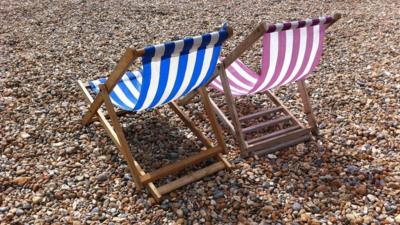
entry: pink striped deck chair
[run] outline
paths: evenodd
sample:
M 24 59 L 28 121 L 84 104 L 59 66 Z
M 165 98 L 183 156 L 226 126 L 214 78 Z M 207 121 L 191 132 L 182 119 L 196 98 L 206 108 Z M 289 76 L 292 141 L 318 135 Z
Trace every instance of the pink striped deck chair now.
M 227 106 L 230 112 L 230 121 L 216 104 L 212 102 L 213 107 L 217 114 L 237 138 L 241 151 L 241 156 L 246 157 L 252 154 L 262 154 L 269 153 L 309 140 L 312 134 L 318 134 L 317 124 L 312 111 L 304 81 L 316 67 L 321 57 L 325 30 L 341 17 L 339 13 L 331 16 L 269 25 L 262 23 L 224 59 L 218 68 L 219 75 L 208 85 L 225 94 Z M 293 82 L 297 84 L 303 104 L 303 108 L 308 120 L 308 126 L 304 126 L 276 97 L 270 90 Z M 259 93 L 260 91 L 267 94 L 276 107 L 246 115 L 239 118 L 233 97 L 237 97 Z M 257 41 L 262 35 L 263 43 L 262 65 L 259 73 L 255 72 L 248 67 L 239 59 L 240 55 Z M 245 121 L 249 123 L 252 119 L 255 124 L 246 127 L 242 126 Z M 265 120 L 259 122 L 261 118 Z

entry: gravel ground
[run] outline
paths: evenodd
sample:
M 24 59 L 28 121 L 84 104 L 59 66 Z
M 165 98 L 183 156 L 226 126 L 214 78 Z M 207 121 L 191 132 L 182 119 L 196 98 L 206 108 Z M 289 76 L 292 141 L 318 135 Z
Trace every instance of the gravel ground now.
M 2 0 L 0 4 L 1 31 L 0 38 L 0 224 L 75 224 L 92 223 L 115 224 L 183 224 L 380 224 L 393 224 L 400 223 L 400 33 L 400 2 L 391 0 L 367 1 L 352 0 L 344 1 L 253 1 L 165 1 L 54 1 L 41 0 L 21 1 Z M 235 35 L 228 43 L 224 53 L 231 49 L 262 20 L 271 22 L 329 14 L 335 11 L 343 13 L 343 18 L 328 31 L 323 59 L 315 75 L 308 80 L 316 116 L 320 123 L 321 135 L 312 141 L 264 157 L 241 159 L 232 137 L 225 134 L 230 151 L 228 157 L 235 166 L 231 171 L 224 171 L 173 192 L 160 204 L 156 204 L 146 191 L 136 193 L 124 162 L 104 130 L 97 124 L 86 127 L 80 125 L 81 114 L 87 108 L 76 82 L 77 79 L 92 79 L 110 73 L 125 47 L 138 47 L 213 30 L 225 20 L 235 28 Z M 133 114 L 122 120 L 139 161 L 149 171 L 190 152 L 183 149 L 198 149 L 199 144 L 168 108 L 148 113 Z M 275 91 L 290 108 L 300 115 L 298 96 L 293 85 Z M 191 104 L 186 111 L 194 111 L 193 116 L 205 132 L 211 129 L 201 118 L 201 104 Z M 256 69 L 260 56 L 260 50 L 252 50 L 243 58 Z M 264 94 L 239 100 L 240 105 L 263 102 Z

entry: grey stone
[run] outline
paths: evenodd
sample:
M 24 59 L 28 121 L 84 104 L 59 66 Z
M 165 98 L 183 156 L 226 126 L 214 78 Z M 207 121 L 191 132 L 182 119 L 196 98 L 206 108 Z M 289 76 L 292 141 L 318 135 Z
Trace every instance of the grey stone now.
M 224 197 L 224 192 L 223 192 L 219 190 L 217 191 L 215 191 L 213 195 L 213 198 L 216 199 Z
M 102 173 L 96 177 L 96 180 L 100 182 L 106 181 L 108 179 L 108 175 L 105 171 L 104 173 Z
M 24 211 L 22 209 L 18 208 L 17 208 L 15 212 L 16 215 L 19 216 L 23 215 L 24 213 Z
M 296 202 L 292 205 L 292 209 L 295 211 L 299 211 L 302 207 L 302 205 L 297 202 Z

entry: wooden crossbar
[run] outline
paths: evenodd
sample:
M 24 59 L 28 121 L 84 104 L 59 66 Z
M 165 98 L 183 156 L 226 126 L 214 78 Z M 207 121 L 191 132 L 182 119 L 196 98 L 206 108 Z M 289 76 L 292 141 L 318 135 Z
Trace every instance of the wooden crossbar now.
M 268 115 L 273 114 L 275 113 L 283 110 L 283 107 L 281 106 L 277 106 L 279 107 L 272 108 L 267 110 L 254 113 L 253 114 L 249 114 L 239 118 L 240 121 L 243 121 L 252 119 Z
M 249 145 L 249 150 L 252 151 L 256 151 L 264 149 L 267 149 L 275 146 L 303 136 L 309 136 L 310 129 L 300 129 L 294 131 L 283 134 L 279 136 L 262 141 L 251 145 Z
M 233 135 L 234 133 L 235 135 L 235 129 L 233 125 L 231 124 L 229 120 L 224 113 L 220 110 L 215 102 L 211 99 L 210 100 L 211 104 L 213 108 L 213 109 L 217 115 L 223 123 L 223 124 L 229 128 Z
M 269 89 L 265 92 L 275 104 L 283 108 L 284 113 L 289 116 L 293 119 L 295 123 L 303 128 L 304 128 L 304 126 L 290 111 L 270 90 Z
M 223 169 L 227 167 L 225 165 L 223 162 L 219 161 L 209 166 L 196 171 L 190 174 L 184 176 L 180 178 L 169 183 L 159 187 L 158 191 L 163 195 L 188 184 L 198 180 L 206 176 L 210 175 Z
M 128 48 L 127 48 L 124 54 L 119 61 L 116 67 L 107 80 L 105 84 L 106 89 L 111 91 L 123 75 L 128 69 L 129 65 L 130 66 L 134 59 L 144 54 L 140 53 L 134 49 Z M 83 116 L 82 123 L 85 125 L 89 123 L 94 115 L 95 115 L 97 110 L 99 109 L 102 104 L 104 100 L 102 96 L 98 94 L 90 106 L 88 112 Z
M 263 147 L 259 148 L 262 150 L 258 150 L 252 149 L 253 150 L 255 155 L 259 155 L 268 154 L 277 151 L 277 150 L 292 146 L 296 144 L 304 142 L 309 140 L 310 138 L 310 136 L 309 135 L 305 135 L 298 138 L 292 140 L 288 140 L 284 142 L 280 143 L 268 148 L 263 149 Z
M 103 112 L 99 109 L 100 110 L 97 110 L 96 114 L 99 118 L 99 120 L 103 127 L 106 127 L 106 131 L 113 141 L 117 146 L 118 147 L 120 146 L 120 142 L 114 130 L 111 125 L 107 120 Z M 94 101 L 88 90 L 86 88 L 82 81 L 78 80 L 78 84 L 81 89 L 83 92 L 86 101 L 87 100 L 90 104 Z
M 178 106 L 175 102 L 170 102 L 169 105 L 173 110 L 181 119 L 185 124 L 200 140 L 207 148 L 210 148 L 212 145 L 211 141 L 200 131 L 190 119 Z
M 269 127 L 275 125 L 279 123 L 282 123 L 290 120 L 293 118 L 290 116 L 284 116 L 276 119 L 270 120 L 248 127 L 247 127 L 242 130 L 245 134 L 256 131 L 257 130 Z
M 301 129 L 301 127 L 297 125 L 293 126 L 291 126 L 287 128 L 279 130 L 257 138 L 252 139 L 246 142 L 250 145 L 261 141 L 275 137 L 279 135 L 281 135 L 294 130 Z
M 222 148 L 219 146 L 202 151 L 195 155 L 189 157 L 177 162 L 170 164 L 150 173 L 148 173 L 141 177 L 141 182 L 147 184 L 145 183 L 151 182 L 157 180 L 166 176 L 180 171 L 190 165 L 193 165 L 198 163 L 206 159 L 216 155 L 221 152 L 222 152 Z

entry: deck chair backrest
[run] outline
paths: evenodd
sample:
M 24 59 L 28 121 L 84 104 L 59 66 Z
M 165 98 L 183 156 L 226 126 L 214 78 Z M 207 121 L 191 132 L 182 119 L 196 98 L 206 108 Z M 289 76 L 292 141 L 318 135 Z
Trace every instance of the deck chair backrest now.
M 142 66 L 140 70 L 126 72 L 109 93 L 112 103 L 122 109 L 129 111 L 138 111 L 151 108 L 168 103 L 202 86 L 211 78 L 216 67 L 221 50 L 221 45 L 230 35 L 226 25 L 221 30 L 199 36 L 186 38 L 181 40 L 156 45 L 152 45 L 145 48 L 142 57 L 141 55 Z M 91 89 L 97 93 L 100 91 L 99 85 L 104 83 L 108 80 L 104 78 L 89 82 Z
M 319 17 L 321 18 L 274 24 L 265 28 L 265 32 L 263 36 L 263 49 L 262 62 L 260 74 L 260 78 L 250 92 L 253 93 L 263 91 L 302 79 L 306 78 L 315 68 L 319 61 L 322 53 L 324 35 L 325 33 L 325 26 L 333 21 L 333 17 Z
M 182 40 L 146 47 L 144 55 L 142 56 L 143 72 L 143 78 L 140 95 L 134 109 L 139 110 L 155 107 L 159 105 L 165 104 L 180 97 L 201 86 L 210 79 L 215 69 L 221 49 L 221 45 L 228 37 L 228 31 L 224 28 L 219 31 L 191 38 L 186 38 Z

